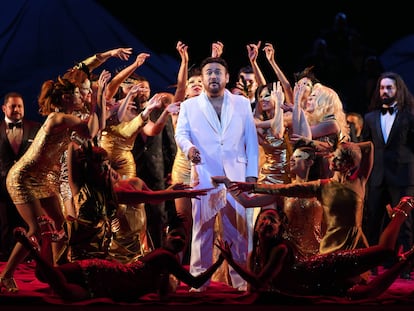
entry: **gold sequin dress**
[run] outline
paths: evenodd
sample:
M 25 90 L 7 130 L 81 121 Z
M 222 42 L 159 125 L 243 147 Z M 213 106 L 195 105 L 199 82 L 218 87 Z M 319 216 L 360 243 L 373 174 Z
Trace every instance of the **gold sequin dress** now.
M 183 183 L 189 185 L 191 184 L 191 163 L 187 158 L 187 157 L 181 149 L 177 146 L 177 150 L 175 158 L 173 164 L 171 175 L 172 182 L 173 184 L 178 183 Z
M 110 256 L 123 263 L 132 262 L 151 250 L 147 236 L 145 207 L 144 203 L 134 205 L 128 205 L 120 204 L 117 216 L 120 222 L 120 229 L 114 235 L 109 252 Z M 139 114 L 129 122 L 114 122 L 106 127 L 102 134 L 100 144 L 108 152 L 109 160 L 113 163 L 120 161 L 125 161 L 116 171 L 124 178 L 136 177 L 136 166 L 132 152 L 133 145 L 138 134 L 146 123 Z
M 290 155 L 286 141 L 285 137 L 281 139 L 277 138 L 271 133 L 271 128 L 265 130 L 265 131 L 261 145 L 263 149 L 265 160 L 263 164 L 260 169 L 259 174 L 258 183 L 275 184 L 285 184 L 290 182 L 289 171 L 289 161 Z
M 33 142 L 25 154 L 13 165 L 8 174 L 6 181 L 8 191 L 12 199 L 15 204 L 23 204 L 38 199 L 47 198 L 55 195 L 59 195 L 59 179 L 61 166 L 60 163 L 60 158 L 70 142 L 70 130 L 64 130 L 53 134 L 45 132 L 45 124 L 57 114 L 51 113 L 47 118 L 45 122 L 39 130 Z
M 326 230 L 320 244 L 320 253 L 329 253 L 338 250 L 364 248 L 369 246 L 366 238 L 362 230 L 363 204 L 363 199 L 346 183 L 342 183 L 329 179 L 318 180 L 284 185 L 283 188 L 272 188 L 272 185 L 260 184 L 255 187 L 255 192 L 262 193 L 293 197 L 318 197 L 322 205 L 324 212 L 323 214 L 326 225 Z
M 323 208 L 319 201 L 315 198 L 307 198 L 285 197 L 284 204 L 284 211 L 288 219 L 287 233 L 287 237 L 295 247 L 296 253 L 295 255 L 299 258 L 308 257 L 317 254 L 319 250 L 321 238 L 321 226 L 323 214 Z

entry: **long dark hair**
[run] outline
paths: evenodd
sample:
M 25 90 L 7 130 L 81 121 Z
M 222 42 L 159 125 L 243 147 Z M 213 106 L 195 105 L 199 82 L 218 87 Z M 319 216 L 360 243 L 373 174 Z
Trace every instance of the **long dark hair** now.
M 370 105 L 368 110 L 370 111 L 378 109 L 382 106 L 382 101 L 380 95 L 380 85 L 382 80 L 387 78 L 391 79 L 395 81 L 396 89 L 396 96 L 397 106 L 400 111 L 406 110 L 410 111 L 414 111 L 414 97 L 408 88 L 406 84 L 400 75 L 394 72 L 384 72 L 378 78 L 375 90 L 372 95 Z
M 257 226 L 260 216 L 264 213 L 270 210 L 274 210 L 279 216 L 281 223 L 278 234 L 274 236 L 271 242 L 271 245 L 276 245 L 280 243 L 285 240 L 285 235 L 288 222 L 287 216 L 281 208 L 277 207 L 276 209 L 272 208 L 262 208 L 256 219 L 254 226 L 253 239 L 253 247 L 251 252 L 249 255 L 249 261 L 248 263 L 250 271 L 255 273 L 259 273 L 262 268 L 262 259 L 268 255 L 261 252 L 258 230 L 257 232 Z

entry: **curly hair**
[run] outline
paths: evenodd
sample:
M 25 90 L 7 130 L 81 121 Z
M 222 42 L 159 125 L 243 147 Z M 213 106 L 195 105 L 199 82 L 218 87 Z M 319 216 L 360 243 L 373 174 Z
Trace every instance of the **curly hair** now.
M 50 80 L 45 81 L 42 85 L 40 94 L 38 98 L 39 112 L 42 116 L 46 116 L 55 111 L 60 110 L 65 108 L 65 103 L 63 99 L 63 95 L 68 94 L 72 95 L 77 87 L 76 85 L 68 80 L 63 78 L 59 76 L 57 80 L 58 81 Z
M 361 162 L 362 156 L 361 148 L 356 144 L 352 142 L 343 142 L 338 145 L 338 149 L 341 153 L 341 161 L 347 166 L 351 169 L 356 168 L 354 167 L 359 166 L 360 162 Z
M 397 90 L 396 95 L 396 100 L 399 111 L 407 110 L 413 112 L 414 110 L 414 95 L 410 91 L 408 87 L 402 77 L 398 74 L 394 72 L 385 72 L 380 75 L 377 81 L 376 88 L 372 95 L 370 105 L 368 110 L 370 111 L 378 109 L 382 106 L 382 102 L 380 94 L 380 89 L 381 81 L 387 78 L 395 81 L 395 85 Z

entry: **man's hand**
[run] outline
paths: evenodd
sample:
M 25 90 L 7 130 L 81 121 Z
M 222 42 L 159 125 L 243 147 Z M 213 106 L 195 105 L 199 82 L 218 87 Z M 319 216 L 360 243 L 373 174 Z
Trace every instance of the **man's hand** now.
M 195 147 L 191 147 L 188 153 L 188 157 L 192 163 L 197 164 L 199 164 L 201 162 L 201 158 L 199 150 Z

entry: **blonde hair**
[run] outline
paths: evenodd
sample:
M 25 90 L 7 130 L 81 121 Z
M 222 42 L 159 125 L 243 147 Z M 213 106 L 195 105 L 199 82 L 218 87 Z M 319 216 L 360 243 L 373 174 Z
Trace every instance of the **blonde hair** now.
M 349 126 L 346 120 L 346 115 L 343 109 L 342 101 L 336 91 L 331 88 L 320 83 L 316 83 L 313 87 L 312 91 L 315 96 L 315 107 L 313 113 L 306 113 L 307 118 L 310 125 L 314 125 L 318 124 L 323 121 L 329 116 L 334 116 L 340 128 L 340 135 L 339 139 L 342 141 L 349 141 Z

